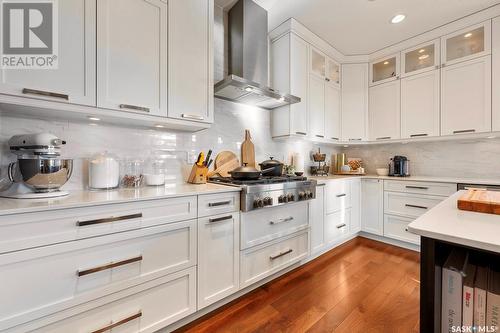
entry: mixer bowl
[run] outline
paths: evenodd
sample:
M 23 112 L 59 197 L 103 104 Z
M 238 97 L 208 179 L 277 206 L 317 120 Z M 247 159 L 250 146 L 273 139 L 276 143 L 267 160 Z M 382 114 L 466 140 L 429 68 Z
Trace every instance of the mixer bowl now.
M 70 179 L 73 169 L 73 160 L 71 159 L 47 158 L 49 159 L 19 159 L 17 162 L 24 184 L 31 188 L 36 192 L 52 192 L 57 191 Z

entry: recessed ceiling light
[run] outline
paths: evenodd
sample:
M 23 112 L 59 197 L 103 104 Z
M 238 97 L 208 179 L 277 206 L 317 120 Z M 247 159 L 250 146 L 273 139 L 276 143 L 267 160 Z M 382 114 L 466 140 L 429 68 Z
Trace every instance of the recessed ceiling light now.
M 389 64 L 389 61 L 386 61 L 382 64 L 387 65 Z
M 403 14 L 399 14 L 395 15 L 391 20 L 391 23 L 396 24 L 401 22 L 407 17 Z
M 89 126 L 97 126 L 97 124 L 95 123 L 89 123 Z
M 425 55 L 422 55 L 417 59 L 422 60 L 423 60 L 429 57 L 429 55 L 427 54 L 423 54 Z
M 425 52 L 425 49 L 421 49 L 417 52 L 421 53 Z
M 87 117 L 87 118 L 92 121 L 100 121 L 101 119 L 96 117 L 90 116 Z
M 280 97 L 279 100 L 281 102 L 285 102 L 285 98 L 284 97 Z
M 253 90 L 253 88 L 251 87 L 247 87 L 246 86 L 245 91 L 250 92 L 254 91 Z
M 466 38 L 468 38 L 472 36 L 472 33 L 468 32 L 470 33 L 467 33 L 463 36 Z
M 159 124 L 155 124 L 157 125 L 154 125 L 154 127 L 159 128 L 164 128 L 164 125 Z

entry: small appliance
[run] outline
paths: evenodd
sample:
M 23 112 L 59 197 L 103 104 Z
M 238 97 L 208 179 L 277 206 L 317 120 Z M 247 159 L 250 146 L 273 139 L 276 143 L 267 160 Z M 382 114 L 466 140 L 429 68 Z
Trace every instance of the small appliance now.
M 71 176 L 73 168 L 73 160 L 60 158 L 60 152 L 61 148 L 66 142 L 49 133 L 38 133 L 40 134 L 18 135 L 13 136 L 8 142 L 11 152 L 18 156 L 17 162 L 10 163 L 8 167 L 8 175 L 9 179 L 12 183 L 8 189 L 0 193 L 1 197 L 21 199 L 29 199 L 58 197 L 68 195 L 68 192 L 59 190 L 68 180 Z
M 410 176 L 409 167 L 409 161 L 407 157 L 403 156 L 395 156 L 390 160 L 389 167 L 389 176 L 398 177 L 406 177 Z

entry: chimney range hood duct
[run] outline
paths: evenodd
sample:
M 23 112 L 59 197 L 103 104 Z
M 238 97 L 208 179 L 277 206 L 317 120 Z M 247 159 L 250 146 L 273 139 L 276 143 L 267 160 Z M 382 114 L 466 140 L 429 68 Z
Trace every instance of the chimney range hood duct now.
M 251 0 L 239 0 L 230 10 L 228 14 L 229 20 L 228 24 L 229 32 L 229 76 L 215 85 L 215 97 L 239 103 L 251 105 L 267 109 L 272 109 L 282 106 L 297 103 L 301 101 L 299 97 L 282 93 L 271 88 L 267 87 L 268 77 L 268 40 L 267 36 L 268 22 L 267 11 Z

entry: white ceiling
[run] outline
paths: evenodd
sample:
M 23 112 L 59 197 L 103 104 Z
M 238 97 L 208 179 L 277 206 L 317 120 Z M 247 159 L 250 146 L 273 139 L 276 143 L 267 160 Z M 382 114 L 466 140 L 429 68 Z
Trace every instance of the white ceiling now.
M 500 3 L 500 0 L 254 0 L 269 11 L 269 29 L 271 30 L 292 16 L 345 55 L 369 54 L 388 46 L 491 6 Z M 391 24 L 390 19 L 397 13 L 402 13 L 406 15 L 406 20 L 399 24 Z M 217 4 L 225 8 L 231 7 L 235 0 L 216 0 Z

